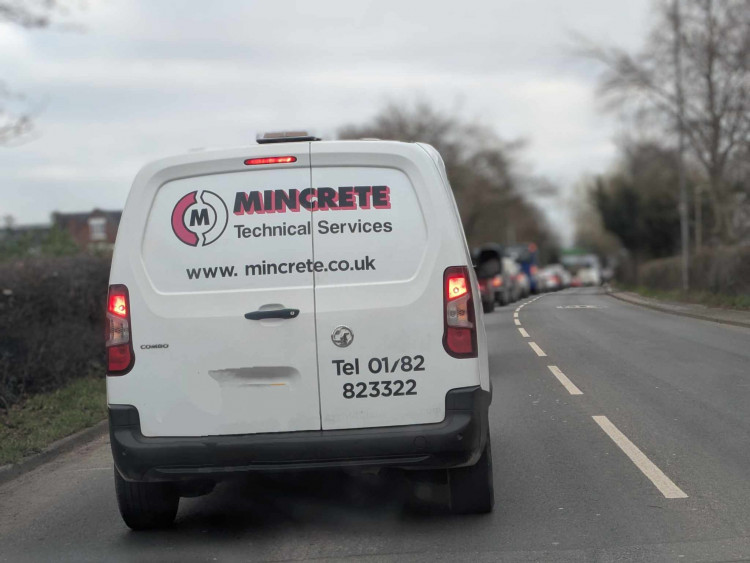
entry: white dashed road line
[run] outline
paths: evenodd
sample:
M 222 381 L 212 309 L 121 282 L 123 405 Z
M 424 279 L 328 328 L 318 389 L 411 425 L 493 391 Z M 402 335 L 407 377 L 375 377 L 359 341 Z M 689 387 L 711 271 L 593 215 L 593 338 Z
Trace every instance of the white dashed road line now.
M 514 311 L 514 318 L 518 318 L 519 315 L 517 310 L 515 313 Z
M 521 324 L 520 320 L 518 319 L 514 319 L 514 323 L 515 321 L 516 326 L 520 326 Z
M 602 429 L 631 460 L 642 473 L 657 487 L 664 497 L 669 499 L 684 498 L 689 497 L 652 462 L 643 453 L 640 449 L 636 446 L 610 422 L 606 416 L 593 416 L 594 420 Z
M 528 332 L 523 328 L 520 328 L 518 329 L 520 333 L 524 338 L 528 338 L 529 336 Z
M 581 395 L 583 394 L 577 386 L 571 382 L 569 378 L 556 366 L 553 365 L 549 365 L 548 368 L 552 373 L 559 381 L 571 395 Z
M 548 355 L 534 342 L 529 342 L 530 347 L 535 351 L 538 356 L 542 357 L 546 357 Z

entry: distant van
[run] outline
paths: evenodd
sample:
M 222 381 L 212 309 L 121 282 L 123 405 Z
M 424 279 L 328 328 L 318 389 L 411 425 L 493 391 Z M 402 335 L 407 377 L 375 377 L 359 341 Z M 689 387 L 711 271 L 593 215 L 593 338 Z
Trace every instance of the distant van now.
M 493 496 L 488 410 L 491 399 L 486 340 L 479 293 L 460 220 L 441 156 L 429 145 L 381 141 L 320 141 L 311 137 L 273 135 L 248 148 L 186 154 L 146 165 L 135 178 L 122 216 L 113 257 L 108 300 L 107 391 L 117 499 L 124 522 L 134 530 L 166 526 L 174 520 L 180 497 L 208 493 L 219 480 L 243 473 L 332 468 L 400 468 L 449 483 L 451 510 L 461 513 L 491 512 Z

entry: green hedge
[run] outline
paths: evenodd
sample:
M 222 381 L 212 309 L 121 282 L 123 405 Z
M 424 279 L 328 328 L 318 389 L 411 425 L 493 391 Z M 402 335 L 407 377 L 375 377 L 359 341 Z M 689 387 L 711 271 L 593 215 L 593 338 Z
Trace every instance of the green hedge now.
M 0 408 L 7 408 L 27 395 L 56 389 L 76 378 L 104 372 L 104 323 L 110 261 L 108 257 L 80 255 L 68 257 L 24 259 L 0 264 Z
M 690 290 L 733 296 L 750 295 L 750 245 L 742 246 L 709 248 L 703 250 L 691 257 L 690 278 Z M 680 256 L 650 261 L 641 265 L 639 269 L 639 284 L 648 288 L 668 291 L 681 288 L 681 258 Z

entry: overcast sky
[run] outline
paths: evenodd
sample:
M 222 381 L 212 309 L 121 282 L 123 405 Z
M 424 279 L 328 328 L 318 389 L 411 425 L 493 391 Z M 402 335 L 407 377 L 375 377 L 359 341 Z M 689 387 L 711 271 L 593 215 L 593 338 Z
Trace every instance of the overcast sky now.
M 330 138 L 341 124 L 365 122 L 389 99 L 410 103 L 421 97 L 491 126 L 505 139 L 526 138 L 525 164 L 568 190 L 586 174 L 601 172 L 613 162 L 617 120 L 599 110 L 594 96 L 598 67 L 570 55 L 571 31 L 627 48 L 637 48 L 645 36 L 650 3 L 646 0 L 463 0 L 454 2 L 395 0 L 221 1 L 89 0 L 87 9 L 73 17 L 86 31 L 25 30 L 0 23 L 0 79 L 13 89 L 27 94 L 39 110 L 35 140 L 13 148 L 0 148 L 0 216 L 13 215 L 18 223 L 46 223 L 53 210 L 122 209 L 134 174 L 147 161 L 199 147 L 237 146 L 253 142 L 257 131 L 306 128 Z M 551 215 L 558 225 L 567 217 L 558 212 Z

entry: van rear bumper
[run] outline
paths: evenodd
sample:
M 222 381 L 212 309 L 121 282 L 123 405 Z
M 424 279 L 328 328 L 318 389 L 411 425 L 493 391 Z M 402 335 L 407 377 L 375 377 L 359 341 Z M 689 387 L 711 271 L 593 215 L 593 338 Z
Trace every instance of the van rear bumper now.
M 133 405 L 109 405 L 109 418 L 111 446 L 116 468 L 127 481 L 169 481 L 199 479 L 220 479 L 247 472 L 333 468 L 392 467 L 421 469 L 454 467 L 474 463 L 481 453 L 488 435 L 488 410 L 492 395 L 478 386 L 451 390 L 446 395 L 446 414 L 442 423 L 361 429 L 195 437 L 146 437 L 141 433 L 139 413 Z

